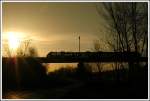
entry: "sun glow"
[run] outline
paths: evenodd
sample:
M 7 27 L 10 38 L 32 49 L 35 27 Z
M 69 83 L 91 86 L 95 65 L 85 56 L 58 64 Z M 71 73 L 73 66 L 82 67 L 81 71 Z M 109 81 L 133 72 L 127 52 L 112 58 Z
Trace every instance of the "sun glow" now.
M 20 44 L 20 40 L 16 33 L 12 32 L 8 32 L 8 42 L 9 48 L 13 50 L 17 50 Z

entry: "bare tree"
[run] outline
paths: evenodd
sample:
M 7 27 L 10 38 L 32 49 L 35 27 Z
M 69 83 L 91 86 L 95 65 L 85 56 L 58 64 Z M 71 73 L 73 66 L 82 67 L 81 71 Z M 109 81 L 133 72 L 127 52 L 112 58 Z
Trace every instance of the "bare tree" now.
M 118 51 L 133 51 L 141 53 L 141 49 L 143 51 L 145 50 L 146 52 L 146 49 L 143 49 L 143 43 L 145 46 L 147 40 L 148 30 L 148 4 L 146 3 L 137 3 L 134 2 L 130 3 L 103 3 L 104 11 L 102 12 L 98 10 L 100 14 L 103 13 L 103 16 L 108 20 L 106 20 L 109 27 L 112 31 L 111 31 L 112 33 L 110 34 L 115 34 L 116 40 L 117 38 L 116 42 L 110 42 L 116 44 L 118 40 L 119 42 L 119 46 L 117 46 L 123 49 Z
M 94 43 L 94 51 L 98 52 L 103 50 L 102 46 L 100 42 L 100 40 L 95 40 Z M 96 64 L 98 71 L 98 72 L 102 72 L 103 64 L 101 62 L 97 62 Z
M 6 57 L 9 56 L 7 57 L 12 57 L 12 54 L 10 49 L 7 43 L 6 45 L 2 46 L 4 47 L 4 51 L 6 55 Z
M 17 56 L 22 57 L 37 57 L 38 55 L 37 49 L 33 46 L 32 47 L 31 41 L 33 41 L 29 39 L 27 40 L 22 41 L 21 45 L 20 46 L 17 51 Z
M 125 52 L 125 51 L 129 52 L 133 51 L 141 54 L 142 56 L 144 52 L 146 55 L 147 53 L 148 42 L 147 44 L 148 36 L 148 3 L 142 3 L 130 2 L 122 3 L 118 2 L 116 3 L 109 3 L 97 4 L 97 10 L 101 16 L 102 15 L 105 19 L 106 23 L 111 31 L 110 35 L 114 36 L 114 40 L 109 41 L 108 44 L 112 47 L 114 51 Z M 103 12 L 100 8 L 99 10 L 100 5 L 102 7 L 103 5 Z
M 28 56 L 29 48 L 30 50 L 31 40 L 25 40 L 21 42 L 20 45 L 17 50 L 17 56 L 24 57 L 24 56 Z
M 17 57 L 37 57 L 38 55 L 36 48 L 31 45 L 31 40 L 27 39 L 29 40 L 25 40 L 21 42 L 20 43 L 19 47 L 17 47 L 17 49 L 15 51 L 16 54 L 14 55 Z M 12 57 L 13 55 L 13 51 L 9 46 L 7 43 L 4 47 L 5 53 L 7 58 L 8 55 L 8 57 Z

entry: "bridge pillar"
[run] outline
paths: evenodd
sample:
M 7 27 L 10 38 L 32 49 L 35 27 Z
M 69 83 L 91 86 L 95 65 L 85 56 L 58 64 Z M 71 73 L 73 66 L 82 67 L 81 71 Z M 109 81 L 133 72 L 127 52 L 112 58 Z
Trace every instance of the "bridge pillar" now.
M 84 79 L 87 77 L 87 71 L 85 66 L 83 62 L 79 62 L 78 64 L 77 73 L 79 77 L 79 78 Z

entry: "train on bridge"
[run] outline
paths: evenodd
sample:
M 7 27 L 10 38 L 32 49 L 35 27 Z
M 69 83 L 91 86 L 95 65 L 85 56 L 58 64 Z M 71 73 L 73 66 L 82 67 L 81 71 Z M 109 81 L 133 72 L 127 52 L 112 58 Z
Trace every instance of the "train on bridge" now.
M 49 54 L 48 52 L 47 58 L 50 59 L 55 59 L 53 60 L 57 59 L 62 60 L 66 61 L 64 60 L 79 61 L 104 61 L 106 62 L 109 61 L 107 62 L 112 61 L 132 61 L 132 60 L 134 61 L 140 57 L 140 54 L 139 53 L 131 52 L 50 52 Z

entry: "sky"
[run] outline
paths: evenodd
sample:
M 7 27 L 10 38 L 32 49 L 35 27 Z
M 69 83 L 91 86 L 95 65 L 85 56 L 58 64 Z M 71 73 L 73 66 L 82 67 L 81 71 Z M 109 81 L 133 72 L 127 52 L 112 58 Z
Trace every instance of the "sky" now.
M 31 44 L 37 49 L 39 57 L 40 56 L 45 56 L 51 51 L 78 51 L 78 38 L 80 35 L 81 41 L 81 51 L 92 51 L 93 47 L 93 44 L 94 40 L 100 39 L 104 39 L 105 38 L 105 34 L 103 33 L 104 29 L 104 22 L 100 15 L 98 13 L 96 9 L 95 3 L 51 3 L 53 2 L 45 3 L 9 3 L 11 2 L 3 3 L 2 16 L 2 42 L 4 47 L 8 39 L 7 38 L 6 33 L 11 32 L 15 33 L 24 40 L 29 39 L 31 40 Z M 5 54 L 3 49 L 3 55 Z

